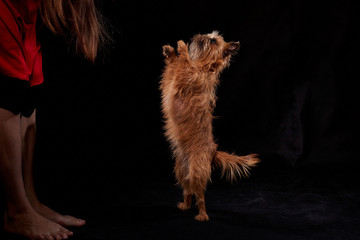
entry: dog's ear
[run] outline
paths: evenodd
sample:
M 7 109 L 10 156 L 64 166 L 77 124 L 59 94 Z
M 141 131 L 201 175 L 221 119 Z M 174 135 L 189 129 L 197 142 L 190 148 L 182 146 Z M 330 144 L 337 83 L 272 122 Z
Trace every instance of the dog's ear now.
M 237 53 L 240 47 L 240 43 L 238 42 L 229 42 L 226 47 L 225 52 L 224 50 L 225 55 L 232 55 Z

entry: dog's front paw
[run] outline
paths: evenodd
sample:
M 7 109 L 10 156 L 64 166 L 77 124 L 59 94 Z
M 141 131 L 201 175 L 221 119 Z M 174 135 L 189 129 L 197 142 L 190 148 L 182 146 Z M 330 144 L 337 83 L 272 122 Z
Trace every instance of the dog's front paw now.
M 177 43 L 177 50 L 179 54 L 186 54 L 188 51 L 188 47 L 186 43 L 185 45 L 185 42 L 181 40 L 180 39 Z
M 164 47 L 163 45 L 163 55 L 168 58 L 169 57 L 175 54 L 175 52 L 174 48 L 169 45 L 165 45 Z
M 195 218 L 195 220 L 200 221 L 209 221 L 209 216 L 205 213 L 199 213 Z

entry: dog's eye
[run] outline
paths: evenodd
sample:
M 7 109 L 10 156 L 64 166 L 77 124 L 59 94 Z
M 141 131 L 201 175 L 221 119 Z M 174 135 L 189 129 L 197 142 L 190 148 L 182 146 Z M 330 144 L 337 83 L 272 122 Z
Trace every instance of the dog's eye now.
M 215 44 L 216 43 L 216 39 L 215 38 L 211 38 L 210 41 L 211 44 Z

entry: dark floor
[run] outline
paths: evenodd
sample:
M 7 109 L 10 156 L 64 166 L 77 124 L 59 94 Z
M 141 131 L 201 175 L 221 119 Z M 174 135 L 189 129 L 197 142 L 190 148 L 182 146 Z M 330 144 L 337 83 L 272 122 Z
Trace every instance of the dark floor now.
M 131 187 L 125 182 L 114 191 L 106 188 L 87 189 L 82 192 L 69 189 L 73 196 L 79 196 L 75 200 L 65 195 L 49 198 L 49 205 L 62 212 L 66 212 L 87 219 L 87 226 L 77 229 L 72 229 L 75 234 L 71 239 L 107 240 L 130 239 L 282 239 L 324 239 L 328 240 L 343 239 L 351 240 L 360 239 L 360 215 L 358 186 L 351 177 L 332 176 L 310 177 L 305 174 L 276 172 L 274 174 L 257 172 L 250 179 L 234 184 L 229 184 L 214 177 L 214 181 L 209 185 L 206 195 L 207 210 L 210 217 L 210 222 L 198 222 L 193 219 L 196 214 L 195 208 L 187 212 L 182 212 L 176 208 L 176 204 L 181 200 L 181 190 L 170 181 L 151 180 L 141 183 L 135 188 Z M 17 239 L 10 236 L 1 236 L 1 239 Z

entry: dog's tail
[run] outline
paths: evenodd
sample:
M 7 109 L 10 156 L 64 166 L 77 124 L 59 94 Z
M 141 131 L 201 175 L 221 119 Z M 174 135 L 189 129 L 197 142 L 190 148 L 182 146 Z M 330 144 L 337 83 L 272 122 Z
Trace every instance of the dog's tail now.
M 227 180 L 232 181 L 236 181 L 238 177 L 241 178 L 245 177 L 245 178 L 250 176 L 250 168 L 255 167 L 258 162 L 259 164 L 260 160 L 257 154 L 252 154 L 244 156 L 239 156 L 220 151 L 217 151 L 214 157 L 213 164 L 214 167 L 220 167 L 222 171 L 222 177 L 226 176 Z

